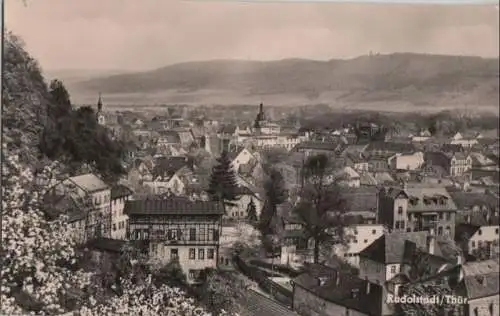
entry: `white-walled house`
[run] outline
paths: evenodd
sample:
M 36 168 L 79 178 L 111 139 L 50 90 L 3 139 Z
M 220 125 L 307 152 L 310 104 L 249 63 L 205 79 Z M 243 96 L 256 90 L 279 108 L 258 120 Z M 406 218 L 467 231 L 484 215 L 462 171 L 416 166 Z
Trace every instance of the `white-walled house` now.
M 126 238 L 126 231 L 128 223 L 128 216 L 124 212 L 125 203 L 130 199 L 133 193 L 128 187 L 122 185 L 118 185 L 111 188 L 111 207 L 112 221 L 111 238 L 116 239 L 122 239 L 122 240 Z
M 83 207 L 87 209 L 85 228 L 85 240 L 100 237 L 110 237 L 111 233 L 111 209 L 110 205 L 111 195 L 111 188 L 96 175 L 90 173 L 68 178 L 58 183 L 52 188 L 52 192 L 58 195 L 68 195 L 80 203 L 84 203 Z
M 457 225 L 455 236 L 455 240 L 469 255 L 477 256 L 479 252 L 486 252 L 488 256 L 496 256 L 499 252 L 499 225 L 484 225 L 482 226 L 465 223 Z
M 357 224 L 355 225 L 350 225 L 344 229 L 344 236 L 346 236 L 346 243 L 343 245 L 335 245 L 333 250 L 337 256 L 345 259 L 349 263 L 354 266 L 359 267 L 359 253 L 383 235 L 385 231 L 384 226 L 380 224 Z
M 251 161 L 256 160 L 256 157 L 246 148 L 242 147 L 238 147 L 233 150 L 228 152 L 228 155 L 231 162 L 231 164 L 235 173 L 239 171 L 241 165 L 246 165 L 250 163 Z

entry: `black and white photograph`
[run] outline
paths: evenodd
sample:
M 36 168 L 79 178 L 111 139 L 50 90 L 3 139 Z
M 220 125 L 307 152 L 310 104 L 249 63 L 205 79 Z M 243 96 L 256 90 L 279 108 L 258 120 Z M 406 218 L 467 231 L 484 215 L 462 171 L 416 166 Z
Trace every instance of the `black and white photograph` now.
M 499 127 L 499 14 L 497 1 L 384 1 L 200 0 L 2 0 L 1 96 L 1 146 L 0 315 L 117 316 L 496 316 L 500 314 L 499 245 L 500 158 Z

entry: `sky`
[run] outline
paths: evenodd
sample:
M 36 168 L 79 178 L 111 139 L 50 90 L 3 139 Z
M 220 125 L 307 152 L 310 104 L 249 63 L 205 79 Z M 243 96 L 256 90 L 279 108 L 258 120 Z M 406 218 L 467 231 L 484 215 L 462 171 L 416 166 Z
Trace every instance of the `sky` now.
M 350 58 L 374 52 L 382 53 L 405 52 L 499 57 L 499 43 L 498 12 L 493 5 L 471 6 L 463 5 L 451 6 L 367 4 L 283 3 L 249 3 L 233 1 L 139 0 L 28 0 L 25 6 L 21 0 L 5 0 L 5 26 L 25 41 L 27 49 L 40 63 L 44 69 L 59 70 L 69 69 L 118 70 L 146 70 L 186 61 L 233 58 L 237 59 L 270 60 L 289 58 L 304 58 L 324 60 L 335 58 Z

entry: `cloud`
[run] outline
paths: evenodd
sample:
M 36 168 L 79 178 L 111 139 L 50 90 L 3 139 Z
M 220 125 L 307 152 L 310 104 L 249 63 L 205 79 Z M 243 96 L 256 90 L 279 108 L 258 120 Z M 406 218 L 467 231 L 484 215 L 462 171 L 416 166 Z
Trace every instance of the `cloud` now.
M 492 6 L 362 5 L 358 4 L 238 3 L 209 1 L 153 0 L 42 0 L 28 0 L 28 6 L 23 6 L 22 1 L 6 1 L 6 26 L 24 39 L 30 51 L 46 69 L 80 68 L 103 69 L 150 69 L 182 61 L 227 58 L 274 59 L 294 57 L 322 59 L 347 58 L 365 54 L 371 50 L 381 52 L 423 52 L 443 54 L 460 54 L 498 57 L 499 47 L 498 11 Z

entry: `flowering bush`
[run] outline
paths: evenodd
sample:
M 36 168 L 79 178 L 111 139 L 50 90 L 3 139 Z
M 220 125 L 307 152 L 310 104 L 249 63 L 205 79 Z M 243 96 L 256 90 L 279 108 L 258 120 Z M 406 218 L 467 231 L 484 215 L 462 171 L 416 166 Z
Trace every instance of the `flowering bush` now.
M 205 316 L 210 314 L 195 304 L 194 300 L 187 297 L 181 290 L 164 285 L 156 287 L 151 281 L 151 275 L 145 282 L 133 283 L 130 275 L 121 280 L 121 293 L 99 303 L 94 297 L 99 297 L 99 284 L 91 284 L 96 279 L 94 273 L 71 269 L 71 264 L 76 263 L 76 243 L 72 237 L 71 232 L 64 217 L 48 222 L 41 211 L 39 202 L 44 193 L 44 186 L 52 181 L 46 176 L 53 173 L 54 165 L 49 165 L 35 177 L 30 168 L 23 168 L 16 154 L 9 154 L 5 146 L 2 154 L 3 158 L 2 209 L 2 247 L 0 257 L 2 261 L 1 300 L 0 314 L 21 314 L 32 312 L 44 315 L 66 313 L 70 308 L 66 303 L 71 293 L 79 293 L 79 309 L 73 313 L 77 315 L 168 315 Z M 228 315 L 223 310 L 219 315 Z
M 84 306 L 77 314 L 81 316 L 108 315 L 132 315 L 155 316 L 209 316 L 210 314 L 195 304 L 194 300 L 186 297 L 184 292 L 177 288 L 172 288 L 165 285 L 158 287 L 153 284 L 151 276 L 142 284 L 134 284 L 128 280 L 124 280 L 122 284 L 123 294 L 119 296 L 114 297 L 102 304 L 97 304 L 95 300 L 91 298 L 88 306 Z
M 2 248 L 0 252 L 0 257 L 2 261 L 2 301 L 0 313 L 7 314 L 13 314 L 32 311 L 43 314 L 52 314 L 65 311 L 64 304 L 67 289 L 82 289 L 90 283 L 90 275 L 82 271 L 73 271 L 65 264 L 75 262 L 74 241 L 70 236 L 68 228 L 64 218 L 49 222 L 45 218 L 39 207 L 44 191 L 36 186 L 44 180 L 51 182 L 45 177 L 53 172 L 52 166 L 48 166 L 35 177 L 29 168 L 23 168 L 16 154 L 9 154 L 5 146 L 2 151 Z

